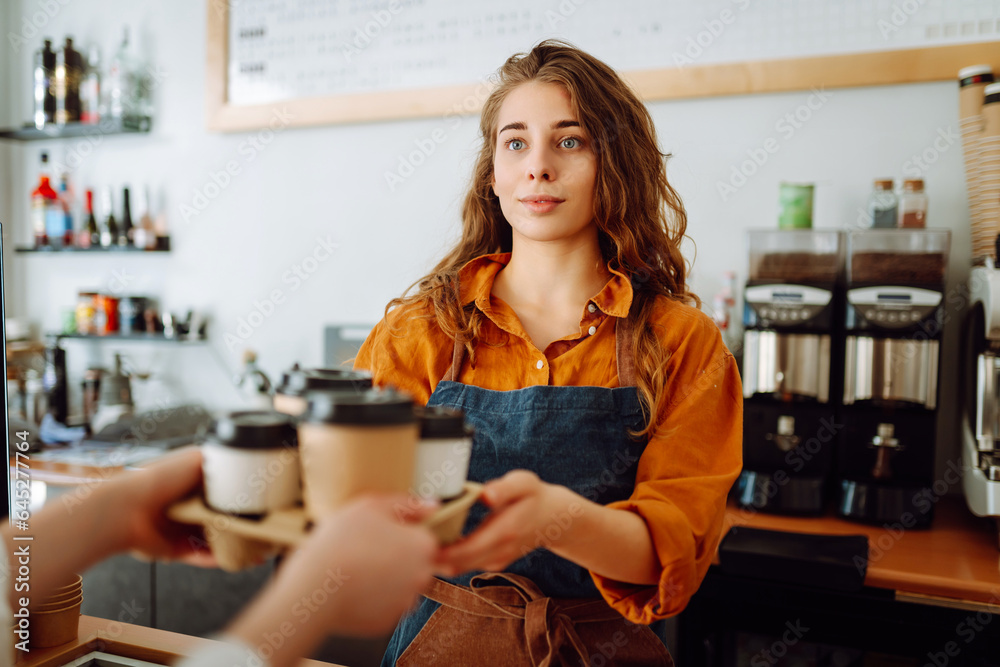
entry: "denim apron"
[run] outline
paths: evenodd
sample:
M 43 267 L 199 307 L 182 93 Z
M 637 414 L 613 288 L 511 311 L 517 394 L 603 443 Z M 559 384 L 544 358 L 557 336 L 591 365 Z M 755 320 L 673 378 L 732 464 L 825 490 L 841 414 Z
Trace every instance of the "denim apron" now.
M 650 659 L 637 662 L 634 656 L 622 664 L 672 665 L 663 643 L 645 626 L 632 626 L 602 600 L 588 570 L 541 547 L 510 564 L 503 573 L 469 573 L 446 580 L 436 579 L 416 609 L 401 620 L 390 641 L 382 665 L 468 664 L 487 665 L 558 665 L 566 647 L 584 665 L 590 664 L 589 655 L 603 658 L 598 664 L 617 664 L 586 646 L 574 628 L 591 621 L 590 629 L 616 622 L 612 629 L 647 633 L 629 648 L 645 643 L 642 654 Z M 427 404 L 461 409 L 475 432 L 468 479 L 479 482 L 495 479 L 514 469 L 532 470 L 545 482 L 562 485 L 601 505 L 629 498 L 634 488 L 637 464 L 647 441 L 628 436 L 643 426 L 643 415 L 635 382 L 627 318 L 615 318 L 619 388 L 584 386 L 533 386 L 511 391 L 494 391 L 457 382 L 466 349 L 456 342 L 451 368 L 436 387 Z M 510 646 L 532 646 L 530 660 L 501 655 L 485 656 L 483 639 L 499 636 L 492 630 L 479 626 L 466 632 L 464 618 L 481 620 L 492 613 L 499 619 L 513 614 L 520 619 L 517 632 L 528 637 L 511 638 Z M 474 505 L 464 526 L 463 535 L 472 532 L 488 514 L 483 504 Z M 538 534 L 538 545 L 559 536 L 558 516 Z M 444 602 L 450 620 L 425 626 Z M 444 645 L 451 647 L 451 656 L 438 650 Z

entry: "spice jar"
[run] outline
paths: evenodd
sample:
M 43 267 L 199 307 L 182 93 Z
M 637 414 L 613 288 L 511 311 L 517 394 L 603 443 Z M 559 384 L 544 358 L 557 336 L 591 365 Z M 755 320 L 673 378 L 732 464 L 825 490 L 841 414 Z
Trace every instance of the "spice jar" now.
M 293 505 L 301 498 L 300 468 L 296 430 L 289 416 L 273 411 L 241 411 L 228 414 L 214 422 L 202 446 L 205 496 L 208 505 L 218 511 L 243 515 L 258 515 Z
M 79 294 L 75 312 L 77 332 L 81 334 L 92 335 L 96 333 L 95 318 L 95 301 L 97 296 L 96 292 L 82 291 Z
M 928 200 L 924 190 L 924 184 L 922 179 L 904 180 L 903 196 L 900 198 L 899 207 L 898 227 L 903 228 L 926 228 L 926 215 L 928 204 Z
M 897 227 L 898 201 L 893 189 L 893 180 L 875 180 L 874 188 L 869 198 L 867 208 L 872 229 L 892 229 Z

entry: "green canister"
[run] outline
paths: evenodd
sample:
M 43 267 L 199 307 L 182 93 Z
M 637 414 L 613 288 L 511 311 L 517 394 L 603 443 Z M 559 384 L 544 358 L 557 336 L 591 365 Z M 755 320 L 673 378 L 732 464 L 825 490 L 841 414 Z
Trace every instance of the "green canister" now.
M 812 227 L 812 216 L 814 184 L 781 183 L 779 191 L 779 212 L 778 223 L 779 229 L 808 229 Z

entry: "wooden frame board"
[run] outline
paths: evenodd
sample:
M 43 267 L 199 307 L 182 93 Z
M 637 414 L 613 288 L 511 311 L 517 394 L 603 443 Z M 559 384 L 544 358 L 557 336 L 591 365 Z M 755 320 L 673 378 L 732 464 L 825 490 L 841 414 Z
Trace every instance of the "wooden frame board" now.
M 954 80 L 959 69 L 974 64 L 989 64 L 1000 72 L 1000 41 L 791 59 L 707 65 L 678 68 L 625 72 L 626 77 L 645 100 L 650 101 L 801 90 L 899 84 Z M 282 126 L 304 126 L 426 117 L 445 117 L 478 112 L 488 92 L 483 83 L 402 91 L 392 91 L 285 100 L 271 104 L 240 106 L 229 104 L 227 98 L 228 28 L 229 0 L 210 0 L 207 4 L 206 125 L 210 131 L 230 132 L 267 127 L 278 120 Z

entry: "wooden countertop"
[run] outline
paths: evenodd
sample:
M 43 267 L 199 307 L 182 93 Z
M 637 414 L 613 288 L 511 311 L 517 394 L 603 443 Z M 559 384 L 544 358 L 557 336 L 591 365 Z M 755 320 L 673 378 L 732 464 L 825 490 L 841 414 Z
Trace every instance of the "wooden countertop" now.
M 20 667 L 56 667 L 94 651 L 101 651 L 119 656 L 163 664 L 170 664 L 201 649 L 214 645 L 217 641 L 87 616 L 80 616 L 78 640 L 55 647 L 40 649 L 33 649 L 28 653 L 18 652 L 16 664 Z M 311 660 L 302 660 L 298 667 L 331 667 L 332 663 L 328 663 Z
M 938 501 L 931 529 L 892 529 L 849 522 L 835 517 L 803 518 L 772 515 L 741 508 L 731 504 L 726 511 L 724 533 L 735 525 L 781 531 L 815 534 L 846 535 L 866 535 L 869 540 L 869 561 L 865 585 L 896 591 L 897 599 L 947 606 L 963 607 L 963 603 L 972 603 L 969 608 L 981 608 L 985 603 L 1000 612 L 1000 554 L 995 520 L 973 516 L 961 496 L 945 496 Z

